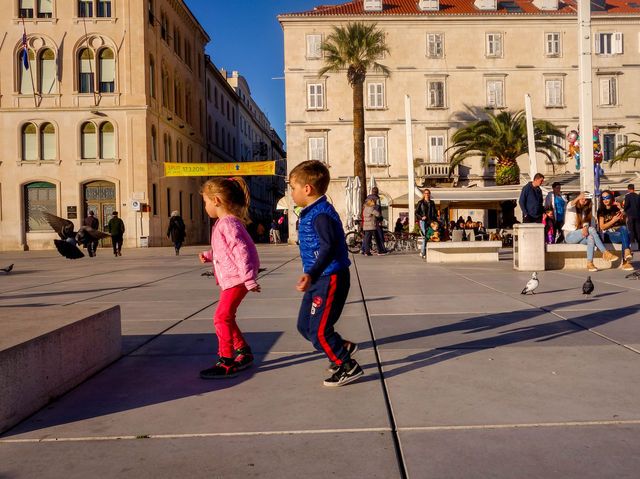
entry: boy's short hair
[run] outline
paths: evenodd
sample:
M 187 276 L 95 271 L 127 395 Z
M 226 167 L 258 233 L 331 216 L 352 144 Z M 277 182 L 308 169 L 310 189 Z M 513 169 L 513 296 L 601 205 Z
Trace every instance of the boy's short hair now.
M 308 160 L 302 162 L 292 169 L 289 175 L 290 181 L 295 180 L 303 184 L 310 184 L 320 195 L 325 194 L 328 188 L 330 180 L 330 174 L 328 169 L 325 164 L 317 160 Z

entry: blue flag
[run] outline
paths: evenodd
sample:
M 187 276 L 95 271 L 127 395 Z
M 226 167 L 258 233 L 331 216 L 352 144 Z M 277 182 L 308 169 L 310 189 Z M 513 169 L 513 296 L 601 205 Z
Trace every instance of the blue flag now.
M 25 69 L 29 69 L 28 49 L 26 33 L 26 32 L 23 25 L 23 36 L 22 40 L 23 46 L 22 59 Z

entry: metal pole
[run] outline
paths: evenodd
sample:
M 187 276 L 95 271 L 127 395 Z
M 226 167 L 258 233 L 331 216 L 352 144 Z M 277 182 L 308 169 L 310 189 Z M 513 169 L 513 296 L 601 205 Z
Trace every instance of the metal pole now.
M 590 2 L 586 0 L 579 0 L 578 5 L 578 15 L 579 77 L 579 114 L 580 136 L 580 156 L 581 166 L 580 177 L 581 191 L 594 192 L 594 175 L 593 144 L 592 140 L 593 130 L 592 71 L 592 62 L 591 53 L 592 43 L 590 17 Z
M 535 143 L 534 124 L 533 123 L 532 110 L 531 97 L 529 93 L 525 93 L 525 108 L 527 131 L 528 150 L 529 158 L 529 173 L 532 181 L 534 177 L 538 172 Z
M 415 223 L 415 215 L 414 192 L 415 186 L 413 152 L 412 137 L 411 112 L 410 99 L 410 95 L 405 95 L 405 116 L 406 138 L 406 149 L 408 172 L 408 198 L 409 220 L 409 232 L 413 232 Z

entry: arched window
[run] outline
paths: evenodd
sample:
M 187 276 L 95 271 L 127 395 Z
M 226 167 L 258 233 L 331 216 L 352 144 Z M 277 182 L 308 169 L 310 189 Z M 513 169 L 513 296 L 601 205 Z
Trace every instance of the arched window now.
M 99 56 L 100 91 L 103 93 L 114 93 L 115 68 L 115 59 L 113 51 L 107 48 L 100 51 Z
M 37 146 L 36 129 L 35 125 L 31 123 L 26 123 L 22 128 L 22 161 L 33 161 L 37 160 Z
M 154 24 L 154 9 L 153 0 L 148 0 L 148 20 L 151 26 L 152 25 Z
M 151 157 L 154 162 L 157 161 L 157 136 L 155 126 L 152 125 L 151 130 Z
M 97 158 L 96 126 L 91 122 L 87 122 L 82 125 L 81 130 L 81 158 L 86 159 L 93 159 Z
M 44 160 L 56 160 L 56 148 L 55 127 L 50 123 L 43 123 L 40 128 L 40 137 L 41 159 Z
M 29 69 L 25 67 L 23 57 L 23 51 L 21 48 L 17 57 L 17 61 L 19 66 L 20 78 L 20 87 L 19 92 L 22 94 L 33 94 L 33 84 L 31 74 L 32 73 Z M 28 63 L 30 68 L 33 68 L 35 56 L 33 51 L 29 49 L 28 52 Z
M 78 0 L 78 16 L 81 17 L 93 17 L 93 0 Z
M 98 0 L 97 7 L 97 16 L 100 17 L 111 17 L 111 0 Z
M 162 68 L 161 78 L 162 86 L 162 105 L 167 108 L 171 107 L 170 106 L 170 94 L 169 96 L 170 88 L 169 90 L 170 81 L 169 76 L 166 70 Z
M 37 231 L 50 231 L 51 228 L 41 213 L 46 211 L 52 214 L 57 214 L 56 185 L 46 182 L 34 182 L 24 186 L 25 218 L 25 226 L 26 232 Z
M 86 48 L 79 51 L 79 66 L 78 91 L 81 93 L 92 93 L 94 90 L 94 77 L 93 68 L 94 54 L 90 49 Z
M 39 56 L 39 60 L 40 92 L 45 95 L 55 93 L 56 87 L 55 81 L 56 79 L 56 70 L 55 55 L 51 49 L 44 49 Z
M 191 95 L 190 90 L 187 89 L 187 90 L 185 94 L 185 120 L 190 124 L 192 123 L 191 114 Z
M 174 82 L 174 107 L 175 105 L 174 111 L 178 116 L 182 117 L 182 99 L 181 86 L 178 78 L 176 78 Z
M 218 145 L 219 143 L 219 128 L 218 123 L 216 120 L 215 127 L 215 144 Z
M 156 98 L 155 87 L 155 66 L 153 56 L 150 55 L 149 71 L 150 93 L 152 98 Z
M 179 162 L 183 162 L 183 146 L 181 141 L 177 139 L 176 144 L 176 161 Z
M 172 162 L 173 157 L 172 156 L 172 141 L 170 136 L 168 136 L 167 139 L 167 144 L 168 158 L 166 161 Z
M 100 125 L 100 148 L 101 158 L 106 159 L 111 159 L 115 158 L 115 142 L 114 129 L 113 124 L 109 122 L 105 122 Z
M 229 150 L 230 152 L 231 148 L 231 138 L 230 133 L 227 133 L 227 141 L 226 146 Z

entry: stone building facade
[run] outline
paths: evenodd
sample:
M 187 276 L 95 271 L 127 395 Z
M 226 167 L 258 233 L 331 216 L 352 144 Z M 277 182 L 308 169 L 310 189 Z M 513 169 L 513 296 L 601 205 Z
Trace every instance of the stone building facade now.
M 306 159 L 320 159 L 328 164 L 333 180 L 328 194 L 341 212 L 345 212 L 345 178 L 353 175 L 352 91 L 343 72 L 317 76 L 324 59 L 320 46 L 333 27 L 353 22 L 374 22 L 385 32 L 389 53 L 378 60 L 392 71 L 388 76 L 372 70 L 365 81 L 365 140 L 367 177 L 374 176 L 386 206 L 407 193 L 407 169 L 405 127 L 405 94 L 411 98 L 413 155 L 418 184 L 433 186 L 493 186 L 494 167 L 481 168 L 480 159 L 469 159 L 449 175 L 449 148 L 452 134 L 466 122 L 486 111 L 523 110 L 525 93 L 531 94 L 534 118 L 547 119 L 566 132 L 578 128 L 578 50 L 576 2 L 546 0 L 498 2 L 491 0 L 440 2 L 436 0 L 357 0 L 337 5 L 321 5 L 309 11 L 279 15 L 284 35 L 288 170 Z M 639 133 L 640 101 L 636 91 L 640 76 L 640 5 L 619 0 L 592 1 L 594 126 L 599 126 L 605 158 L 603 168 L 610 176 L 640 169 L 631 163 L 609 164 L 616 146 L 628 141 L 629 132 Z M 575 161 L 551 165 L 539 154 L 538 170 L 545 173 L 575 171 Z M 406 207 L 387 211 L 391 223 Z M 522 173 L 528 172 L 528 157 L 519 160 Z

